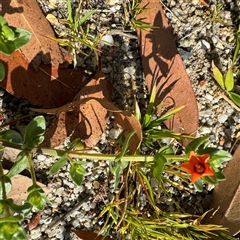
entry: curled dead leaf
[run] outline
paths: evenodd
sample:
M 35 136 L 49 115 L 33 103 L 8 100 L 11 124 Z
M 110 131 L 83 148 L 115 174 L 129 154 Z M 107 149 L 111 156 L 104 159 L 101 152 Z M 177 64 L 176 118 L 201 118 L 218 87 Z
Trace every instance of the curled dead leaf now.
M 96 78 L 90 81 L 76 96 L 72 102 L 60 107 L 52 109 L 40 109 L 32 108 L 32 110 L 42 113 L 58 115 L 55 123 L 46 133 L 44 142 L 42 146 L 47 147 L 55 147 L 62 143 L 71 133 L 72 135 L 72 140 L 79 138 L 83 140 L 87 147 L 93 147 L 100 139 L 105 129 L 107 122 L 108 112 L 113 112 L 115 117 L 115 122 L 123 129 L 125 134 L 131 132 L 135 132 L 135 133 L 131 140 L 129 149 L 131 154 L 135 152 L 142 140 L 142 132 L 141 125 L 134 115 L 126 111 L 122 111 L 109 101 L 110 91 L 108 88 L 108 83 L 105 79 L 104 76 L 98 73 Z

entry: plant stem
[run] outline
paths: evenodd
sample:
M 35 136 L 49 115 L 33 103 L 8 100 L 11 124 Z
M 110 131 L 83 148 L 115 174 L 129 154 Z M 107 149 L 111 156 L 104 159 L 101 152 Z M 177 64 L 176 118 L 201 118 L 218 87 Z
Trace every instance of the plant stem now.
M 36 177 L 33 164 L 32 157 L 30 155 L 32 154 L 30 153 L 27 151 L 26 150 L 26 155 L 28 160 L 28 164 L 29 166 L 31 176 L 33 184 L 33 185 L 37 185 Z
M 115 161 L 116 155 L 103 154 L 99 153 L 91 153 L 76 151 L 69 151 L 69 152 L 68 156 L 72 158 L 76 158 L 92 160 L 100 160 L 111 161 Z M 121 161 L 136 162 L 150 162 L 154 161 L 154 156 L 150 155 L 124 155 L 121 159 Z M 35 148 L 31 151 L 34 153 L 40 153 L 46 155 L 54 156 L 58 156 L 61 157 L 64 153 L 65 155 L 65 150 L 46 148 L 42 148 L 38 147 L 40 148 Z M 166 159 L 167 160 L 172 162 L 177 161 L 184 161 L 185 157 L 184 156 L 172 155 L 163 155 Z M 20 150 L 22 145 L 2 141 L 2 146 L 14 148 Z
M 2 187 L 2 198 L 4 201 L 8 200 L 7 199 L 7 196 L 5 187 L 4 174 L 4 173 L 1 161 L 0 162 L 0 174 L 1 178 L 0 176 Z M 4 204 L 4 208 L 6 215 L 4 216 L 9 216 L 11 215 L 10 212 L 8 205 L 7 206 L 6 201 Z

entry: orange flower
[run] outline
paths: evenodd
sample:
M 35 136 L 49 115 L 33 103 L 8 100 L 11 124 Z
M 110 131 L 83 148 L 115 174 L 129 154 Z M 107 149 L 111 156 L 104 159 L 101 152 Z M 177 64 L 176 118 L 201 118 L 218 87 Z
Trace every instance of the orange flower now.
M 191 151 L 189 157 L 189 161 L 186 163 L 181 164 L 181 169 L 182 169 L 191 174 L 191 182 L 195 182 L 200 178 L 204 176 L 212 176 L 214 175 L 214 171 L 211 168 L 208 163 L 209 158 L 210 160 L 210 155 L 208 154 L 204 154 L 198 157 L 194 151 Z

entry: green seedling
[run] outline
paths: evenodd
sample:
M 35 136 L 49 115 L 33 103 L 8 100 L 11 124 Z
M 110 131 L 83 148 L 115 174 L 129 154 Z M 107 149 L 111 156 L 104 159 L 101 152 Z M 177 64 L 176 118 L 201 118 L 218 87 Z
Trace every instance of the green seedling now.
M 142 19 L 137 20 L 137 16 L 143 13 L 144 12 L 150 11 L 152 9 L 147 9 L 146 6 L 141 7 L 140 5 L 140 1 L 138 0 L 124 0 L 124 28 L 127 29 L 130 27 L 134 28 L 135 29 L 148 30 L 154 28 L 158 28 L 155 26 L 153 26 L 146 22 L 141 20 Z
M 223 75 L 220 70 L 216 67 L 214 63 L 212 61 L 212 68 L 214 77 L 220 86 L 225 92 L 236 106 L 240 107 L 240 96 L 235 90 L 235 89 L 237 86 L 238 85 L 235 86 L 235 78 L 233 69 L 237 69 L 234 71 L 236 71 L 235 76 L 239 68 L 239 66 L 235 66 L 236 61 L 239 54 L 240 46 L 240 23 L 235 34 L 236 38 L 236 45 L 232 61 L 231 65 L 228 69 L 225 78 Z
M 152 90 L 148 107 L 146 112 L 142 119 L 141 118 L 139 106 L 136 104 L 135 108 L 138 109 L 134 112 L 139 113 L 135 116 L 141 121 L 143 136 L 143 143 L 152 150 L 154 148 L 153 141 L 154 140 L 156 141 L 167 138 L 171 138 L 179 140 L 186 139 L 191 139 L 195 138 L 191 136 L 186 134 L 182 134 L 177 132 L 173 132 L 169 130 L 163 128 L 164 122 L 165 121 L 173 117 L 177 112 L 181 111 L 184 107 L 185 106 L 181 106 L 160 116 L 156 117 L 157 113 L 158 110 L 161 105 L 155 106 L 156 88 L 155 84 Z
M 68 19 L 66 20 L 59 20 L 60 22 L 66 26 L 67 36 L 68 37 L 63 39 L 61 38 L 55 38 L 47 36 L 48 38 L 57 42 L 63 47 L 67 47 L 69 52 L 72 53 L 73 57 L 74 67 L 76 67 L 77 63 L 77 62 L 76 58 L 78 53 L 86 54 L 81 48 L 86 47 L 94 51 L 94 53 L 97 60 L 98 56 L 98 46 L 102 40 L 102 36 L 91 36 L 90 31 L 89 25 L 86 24 L 90 17 L 97 12 L 97 9 L 89 11 L 89 12 L 82 16 L 80 13 L 79 7 L 75 14 L 74 15 L 72 8 L 71 1 L 72 0 L 68 0 Z M 85 24 L 85 29 L 84 29 L 83 25 Z

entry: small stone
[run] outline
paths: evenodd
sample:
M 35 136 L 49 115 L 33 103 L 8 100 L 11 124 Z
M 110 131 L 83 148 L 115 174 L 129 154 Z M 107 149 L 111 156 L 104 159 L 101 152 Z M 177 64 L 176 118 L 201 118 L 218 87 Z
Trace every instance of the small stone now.
M 4 90 L 0 89 L 0 96 L 1 98 L 4 94 L 5 93 Z
M 101 46 L 105 45 L 112 46 L 113 46 L 114 42 L 112 35 L 106 35 L 104 36 L 103 36 L 101 40 L 103 40 L 101 42 Z
M 109 137 L 112 139 L 117 139 L 119 135 L 122 131 L 122 130 L 118 128 L 119 129 L 112 128 L 109 132 Z
M 55 195 L 61 196 L 63 193 L 65 191 L 63 187 L 60 187 L 60 189 L 59 187 L 55 193 Z
M 93 181 L 93 188 L 95 189 L 99 189 L 100 187 L 100 183 L 97 181 Z
M 201 47 L 204 49 L 210 49 L 211 46 L 210 45 L 206 40 L 202 39 L 203 40 L 200 40 Z
M 229 117 L 225 114 L 221 114 L 219 118 L 218 119 L 219 122 L 222 123 L 226 122 L 226 121 L 228 118 Z
M 32 230 L 31 233 L 31 239 L 35 239 L 39 238 L 42 234 L 39 227 L 37 228 Z
M 213 96 L 207 93 L 205 96 L 205 98 L 209 100 L 210 101 L 214 100 L 213 99 Z
M 201 130 L 202 135 L 203 134 L 207 134 L 211 133 L 211 129 L 207 127 L 202 127 Z

